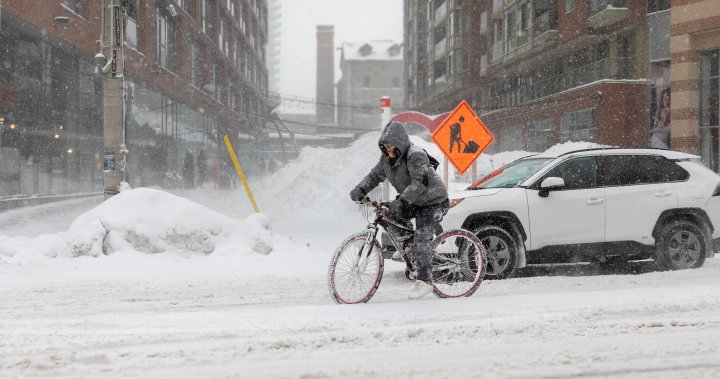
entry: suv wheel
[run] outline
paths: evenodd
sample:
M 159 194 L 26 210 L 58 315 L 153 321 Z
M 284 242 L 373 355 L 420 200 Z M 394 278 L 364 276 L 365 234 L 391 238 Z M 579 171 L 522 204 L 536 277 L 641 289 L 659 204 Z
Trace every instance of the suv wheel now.
M 492 225 L 477 227 L 472 231 L 482 243 L 486 251 L 487 257 L 487 262 L 485 275 L 485 279 L 505 279 L 511 277 L 516 270 L 518 258 L 517 256 L 518 252 L 517 243 L 514 237 L 507 231 L 503 228 Z
M 707 241 L 707 237 L 700 227 L 690 221 L 682 220 L 666 223 L 661 230 L 656 243 L 656 249 L 654 258 L 659 269 L 662 270 L 676 270 L 690 268 L 697 268 L 703 265 L 706 255 Z

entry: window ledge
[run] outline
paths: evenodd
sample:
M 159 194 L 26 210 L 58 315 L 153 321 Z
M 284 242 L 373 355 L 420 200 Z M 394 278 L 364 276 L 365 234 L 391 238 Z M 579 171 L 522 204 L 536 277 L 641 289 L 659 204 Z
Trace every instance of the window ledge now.
M 87 22 L 87 18 L 86 20 L 81 14 L 77 13 L 72 9 L 61 3 L 60 5 L 66 10 L 71 13 L 75 16 L 83 21 Z
M 603 27 L 608 26 L 615 23 L 627 18 L 629 12 L 628 8 L 620 8 L 608 7 L 587 18 L 586 23 L 587 27 L 594 28 L 599 28 Z
M 161 70 L 166 73 L 176 77 L 179 78 L 181 78 L 179 74 L 169 69 L 164 66 L 157 64 L 158 72 L 159 74 Z
M 143 57 L 145 57 L 145 54 L 140 51 L 137 47 L 134 47 L 131 45 L 126 41 L 124 41 L 124 48 L 128 49 L 139 55 Z

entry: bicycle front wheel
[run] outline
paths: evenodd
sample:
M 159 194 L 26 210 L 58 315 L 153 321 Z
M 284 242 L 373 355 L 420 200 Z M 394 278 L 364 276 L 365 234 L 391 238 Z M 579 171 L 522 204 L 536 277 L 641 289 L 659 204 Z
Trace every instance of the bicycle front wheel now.
M 480 240 L 471 232 L 461 229 L 450 229 L 437 236 L 433 243 L 432 272 L 434 292 L 438 297 L 447 298 L 470 296 L 475 292 L 484 278 L 486 262 L 486 252 Z
M 370 300 L 379 287 L 384 268 L 384 261 L 379 243 L 375 239 L 366 244 L 369 237 L 367 233 L 358 233 L 347 238 L 337 249 L 330 264 L 328 274 L 328 287 L 333 300 L 339 304 L 353 304 L 364 303 Z

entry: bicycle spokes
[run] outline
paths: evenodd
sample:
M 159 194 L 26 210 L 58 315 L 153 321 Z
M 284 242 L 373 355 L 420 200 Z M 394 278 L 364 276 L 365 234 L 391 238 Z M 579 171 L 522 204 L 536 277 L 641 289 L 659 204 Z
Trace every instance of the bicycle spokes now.
M 383 260 L 378 243 L 374 239 L 368 240 L 367 234 L 359 234 L 353 236 L 344 242 L 335 253 L 329 272 L 329 287 L 331 294 L 336 302 L 349 304 L 365 302 L 369 300 L 377 289 L 381 280 L 383 269 Z
M 484 255 L 482 245 L 475 236 L 463 230 L 449 230 L 438 236 L 434 243 L 432 262 L 433 282 L 436 294 L 441 297 L 450 297 L 469 296 L 474 292 L 484 276 Z

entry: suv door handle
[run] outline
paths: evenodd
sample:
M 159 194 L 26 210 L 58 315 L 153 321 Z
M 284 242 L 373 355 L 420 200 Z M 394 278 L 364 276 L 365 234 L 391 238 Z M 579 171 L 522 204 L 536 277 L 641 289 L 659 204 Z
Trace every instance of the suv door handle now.
M 600 198 L 592 198 L 584 202 L 588 205 L 593 205 L 600 204 L 604 202 L 604 199 Z
M 673 195 L 672 191 L 658 191 L 660 192 L 656 192 L 653 196 L 659 198 L 671 196 Z

